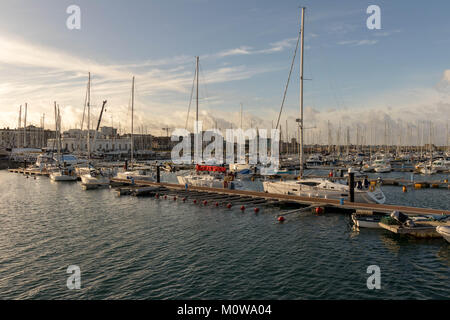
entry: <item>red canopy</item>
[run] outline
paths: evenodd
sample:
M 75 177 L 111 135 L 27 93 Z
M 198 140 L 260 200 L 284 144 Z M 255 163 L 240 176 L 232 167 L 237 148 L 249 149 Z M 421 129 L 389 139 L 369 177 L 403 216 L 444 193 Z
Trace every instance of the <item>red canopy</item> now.
M 196 170 L 199 171 L 207 171 L 222 172 L 226 172 L 226 167 L 214 166 L 202 165 L 198 165 L 197 163 L 196 168 Z

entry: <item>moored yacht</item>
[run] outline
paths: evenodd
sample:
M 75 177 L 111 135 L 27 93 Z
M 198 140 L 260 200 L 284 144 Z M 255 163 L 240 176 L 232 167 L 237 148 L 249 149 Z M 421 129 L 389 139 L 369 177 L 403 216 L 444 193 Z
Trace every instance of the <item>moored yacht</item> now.
M 300 135 L 300 176 L 298 180 L 282 181 L 264 181 L 263 184 L 264 191 L 268 193 L 322 198 L 339 200 L 348 197 L 350 189 L 349 186 L 335 182 L 330 181 L 324 178 L 307 178 L 303 177 L 304 165 L 304 160 L 303 129 L 304 125 L 303 116 L 303 61 L 304 39 L 304 18 L 305 8 L 302 8 L 302 13 L 300 33 L 301 52 L 300 73 L 300 115 L 299 119 Z M 367 189 L 360 184 L 354 190 L 355 202 L 385 203 L 385 197 L 379 185 L 369 185 Z
M 338 200 L 342 199 L 347 200 L 349 193 L 349 186 L 321 178 L 302 178 L 298 180 L 273 182 L 271 181 L 267 181 L 263 182 L 264 191 L 268 193 L 292 195 L 308 197 L 322 198 Z M 375 186 L 372 185 L 367 189 L 363 187 L 361 189 L 357 188 L 354 189 L 355 198 L 355 202 L 370 203 L 376 203 L 383 204 L 385 201 L 385 196 L 379 185 Z
M 392 169 L 390 164 L 388 160 L 384 159 L 378 159 L 373 162 L 374 171 L 378 173 L 386 173 L 391 172 Z

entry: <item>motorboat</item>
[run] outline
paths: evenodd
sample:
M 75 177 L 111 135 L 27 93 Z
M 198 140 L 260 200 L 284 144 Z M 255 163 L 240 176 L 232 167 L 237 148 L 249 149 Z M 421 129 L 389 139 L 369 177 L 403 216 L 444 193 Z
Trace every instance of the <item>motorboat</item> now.
M 96 169 L 94 167 L 90 167 L 90 169 L 89 173 L 81 175 L 81 183 L 83 188 L 86 189 L 94 189 L 100 187 L 109 186 L 111 176 L 113 175 L 111 171 Z
M 436 229 L 437 232 L 442 235 L 445 240 L 450 243 L 450 226 L 448 225 L 444 226 L 437 226 Z
M 308 167 L 320 166 L 323 165 L 323 160 L 321 156 L 322 155 L 317 154 L 313 154 L 307 159 L 306 163 Z
M 434 161 L 433 160 L 432 167 L 435 171 L 436 169 L 436 172 L 442 172 L 447 171 L 450 167 L 448 162 L 443 159 L 438 159 Z
M 389 162 L 385 159 L 375 159 L 373 163 L 374 171 L 378 173 L 386 173 L 391 172 L 392 168 Z
M 427 165 L 425 166 L 420 168 L 419 171 L 421 174 L 428 175 L 436 174 L 437 172 L 437 170 L 431 165 Z
M 361 168 L 361 171 L 364 172 L 374 172 L 375 170 L 375 166 L 369 163 L 365 163 Z
M 139 180 L 155 182 L 156 180 L 156 175 L 152 167 L 143 167 L 142 168 L 138 168 L 134 170 L 129 170 L 122 172 L 118 172 L 116 177 L 119 179 L 132 180 Z
M 363 228 L 380 229 L 379 223 L 381 220 L 383 216 L 381 215 L 369 215 L 363 214 L 353 213 L 351 217 L 353 222 L 355 226 L 359 228 Z
M 49 176 L 52 181 L 76 181 L 78 178 L 75 171 L 73 167 L 67 166 L 65 167 L 58 167 L 54 169 L 53 170 L 50 174 Z

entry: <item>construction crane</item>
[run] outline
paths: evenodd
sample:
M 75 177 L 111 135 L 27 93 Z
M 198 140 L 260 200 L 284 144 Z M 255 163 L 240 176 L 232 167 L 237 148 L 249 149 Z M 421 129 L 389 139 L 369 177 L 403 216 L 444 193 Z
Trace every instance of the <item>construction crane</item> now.
M 169 130 L 172 128 L 166 127 L 161 129 L 165 131 L 166 131 L 166 136 L 169 137 Z

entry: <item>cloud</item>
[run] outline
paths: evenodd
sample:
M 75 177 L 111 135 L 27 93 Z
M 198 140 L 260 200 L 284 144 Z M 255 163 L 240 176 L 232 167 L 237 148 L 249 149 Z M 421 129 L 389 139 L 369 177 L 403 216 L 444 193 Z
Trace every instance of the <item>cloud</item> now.
M 60 104 L 63 116 L 63 125 L 67 128 L 80 123 L 84 102 L 88 70 L 92 75 L 92 88 L 91 93 L 92 111 L 96 118 L 102 100 L 107 99 L 109 108 L 116 119 L 122 119 L 122 128 L 128 124 L 132 74 L 136 76 L 136 120 L 148 123 L 154 120 L 153 115 L 158 107 L 166 114 L 161 115 L 161 124 L 167 113 L 169 105 L 171 111 L 185 114 L 193 78 L 193 57 L 180 56 L 158 60 L 150 60 L 142 62 L 118 64 L 100 62 L 84 57 L 78 57 L 63 51 L 38 45 L 1 35 L 0 40 L 0 68 L 4 71 L 0 75 L 0 109 L 1 113 L 0 126 L 16 127 L 19 104 L 29 103 L 28 123 L 39 124 L 41 116 L 45 112 L 48 125 L 52 118 L 54 101 Z M 200 73 L 201 85 L 223 83 L 248 79 L 258 74 L 275 71 L 279 69 L 263 67 L 249 67 L 245 65 L 218 65 Z M 245 54 L 251 47 L 241 47 L 237 49 L 225 51 L 221 54 L 222 57 L 239 54 Z M 279 42 L 279 47 L 287 44 Z
M 402 31 L 397 29 L 398 30 L 387 31 L 383 31 L 373 30 L 372 33 L 374 36 L 381 37 L 387 37 L 397 33 L 399 33 Z
M 337 43 L 340 45 L 345 45 L 356 46 L 369 45 L 373 45 L 379 42 L 377 41 L 379 40 L 371 40 L 365 39 L 363 40 L 353 40 L 341 41 Z
M 236 55 L 247 55 L 252 53 L 251 50 L 253 48 L 249 47 L 243 46 L 241 47 L 224 51 L 217 54 L 217 56 L 222 57 L 224 57 Z
M 219 57 L 219 58 L 232 56 L 243 55 L 266 54 L 276 53 L 281 52 L 285 50 L 294 46 L 298 38 L 288 38 L 276 42 L 270 43 L 268 48 L 256 50 L 251 47 L 247 46 L 242 46 L 238 48 L 231 49 L 219 52 L 219 53 L 211 55 L 211 57 Z

